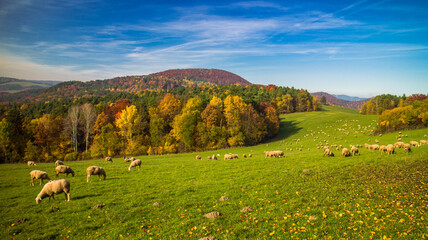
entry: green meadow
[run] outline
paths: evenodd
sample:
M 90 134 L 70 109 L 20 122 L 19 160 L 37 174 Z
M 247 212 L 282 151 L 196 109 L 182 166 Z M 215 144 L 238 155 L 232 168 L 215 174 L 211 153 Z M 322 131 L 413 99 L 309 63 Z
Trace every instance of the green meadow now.
M 428 146 L 414 147 L 409 154 L 398 148 L 392 156 L 363 148 L 365 143 L 384 145 L 395 143 L 399 134 L 404 142 L 418 141 L 428 134 L 427 129 L 413 130 L 389 133 L 379 136 L 370 135 L 376 126 L 376 116 L 359 115 L 357 110 L 328 106 L 324 106 L 322 111 L 281 115 L 281 130 L 278 136 L 268 142 L 255 146 L 185 154 L 136 157 L 142 160 L 141 170 L 135 169 L 128 171 L 129 163 L 125 163 L 122 158 L 114 158 L 112 164 L 101 159 L 86 161 L 65 162 L 77 173 L 74 177 L 62 175 L 58 178 L 67 178 L 71 184 L 71 201 L 66 203 L 64 194 L 56 195 L 55 200 L 44 199 L 38 206 L 34 200 L 42 188 L 36 179 L 34 188 L 30 184 L 29 171 L 36 169 L 48 172 L 51 179 L 55 179 L 54 163 L 41 163 L 30 167 L 25 164 L 0 164 L 0 239 L 121 239 L 199 239 L 208 235 L 221 239 L 423 239 L 428 237 Z M 335 157 L 324 157 L 322 147 L 328 144 L 342 146 L 350 149 L 350 145 L 362 145 L 359 156 L 342 158 L 341 149 L 332 148 Z M 99 181 L 97 176 L 90 176 L 90 183 L 86 182 L 86 168 L 93 165 L 105 167 L 107 175 L 106 181 Z M 265 158 L 264 151 L 282 150 L 286 156 L 280 158 Z M 239 159 L 223 160 L 224 153 L 239 153 Z M 208 220 L 203 214 L 219 211 L 222 216 Z M 214 154 L 220 154 L 217 160 L 207 160 Z M 250 207 L 254 211 L 240 212 L 244 207 Z M 252 154 L 252 158 L 243 158 L 243 154 Z M 196 155 L 200 155 L 203 160 L 196 160 Z M 225 195 L 229 200 L 219 201 Z

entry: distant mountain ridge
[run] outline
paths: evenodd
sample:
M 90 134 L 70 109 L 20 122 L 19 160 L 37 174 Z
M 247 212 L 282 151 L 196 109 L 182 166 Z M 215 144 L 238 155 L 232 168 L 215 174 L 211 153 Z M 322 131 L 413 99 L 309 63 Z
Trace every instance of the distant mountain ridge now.
M 324 96 L 325 96 L 328 104 L 336 106 L 340 106 L 348 108 L 359 109 L 361 109 L 362 105 L 366 102 L 370 100 L 370 99 L 371 98 L 357 101 L 351 101 L 338 98 L 331 94 L 324 92 L 313 92 L 315 93 L 311 93 L 311 95 L 319 98 L 320 99 Z
M 169 90 L 180 87 L 205 86 L 207 87 L 217 85 L 235 85 L 235 84 L 247 86 L 252 84 L 240 76 L 224 70 L 214 69 L 174 69 L 147 75 L 142 75 L 118 77 L 110 79 L 87 81 L 89 82 L 73 81 L 63 82 L 46 89 L 37 89 L 20 92 L 14 94 L 0 93 L 0 102 L 19 101 L 24 99 L 39 100 L 46 100 L 58 98 L 104 96 L 113 92 L 123 92 L 138 93 L 147 90 L 154 91 Z
M 345 95 L 341 95 L 331 94 L 335 97 L 339 99 L 350 101 L 364 101 L 368 99 L 371 99 L 369 98 L 363 98 L 352 96 Z
M 38 89 L 47 88 L 55 85 L 61 82 L 59 81 L 50 81 L 32 80 L 28 80 L 20 79 L 5 77 L 0 77 L 0 92 L 7 93 L 13 93 L 27 90 L 32 89 Z

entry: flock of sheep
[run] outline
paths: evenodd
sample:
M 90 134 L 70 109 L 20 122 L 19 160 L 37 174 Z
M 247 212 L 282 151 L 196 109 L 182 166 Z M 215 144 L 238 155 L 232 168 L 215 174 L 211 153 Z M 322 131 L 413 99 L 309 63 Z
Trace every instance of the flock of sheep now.
M 70 201 L 70 184 L 68 180 L 64 179 L 51 180 L 47 172 L 38 170 L 34 170 L 30 172 L 31 184 L 34 187 L 34 180 L 39 178 L 41 186 L 44 180 L 48 180 L 49 182 L 45 184 L 40 192 L 35 199 L 38 205 L 44 198 L 49 197 L 49 201 L 56 194 L 64 193 L 67 201 Z M 58 177 L 60 173 L 66 174 L 67 178 L 70 173 L 74 178 L 75 172 L 68 166 L 64 165 L 63 161 L 57 160 L 55 163 L 56 169 L 55 167 L 56 176 Z M 98 175 L 100 181 L 102 175 L 105 181 L 106 173 L 104 168 L 96 166 L 91 166 L 86 169 L 87 178 L 87 182 L 89 182 L 89 177 L 92 175 Z M 137 159 L 133 158 L 126 158 L 124 162 L 131 162 L 131 163 L 127 171 L 131 171 L 131 168 L 138 167 L 139 171 L 141 164 L 141 159 Z M 32 161 L 28 161 L 27 164 L 29 166 L 38 166 Z M 111 157 L 106 157 L 105 161 L 111 162 L 113 161 Z

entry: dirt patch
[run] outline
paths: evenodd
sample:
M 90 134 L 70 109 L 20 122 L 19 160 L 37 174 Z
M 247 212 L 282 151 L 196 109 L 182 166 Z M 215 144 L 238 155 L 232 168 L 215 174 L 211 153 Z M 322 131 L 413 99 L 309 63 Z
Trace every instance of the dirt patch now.
M 211 212 L 204 215 L 204 217 L 208 218 L 209 219 L 216 218 L 222 216 L 222 214 L 220 212 L 216 211 L 212 212 Z
M 218 200 L 223 201 L 229 200 L 229 197 L 223 196 Z
M 158 206 L 162 204 L 161 202 L 157 202 L 153 203 L 153 206 Z

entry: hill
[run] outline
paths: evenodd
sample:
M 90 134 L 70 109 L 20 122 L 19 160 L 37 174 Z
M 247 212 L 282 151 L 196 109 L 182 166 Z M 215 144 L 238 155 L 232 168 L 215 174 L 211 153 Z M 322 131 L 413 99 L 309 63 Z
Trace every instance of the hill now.
M 398 148 L 392 156 L 360 147 L 360 156 L 342 158 L 340 149 L 331 148 L 335 157 L 322 157 L 323 151 L 316 146 L 328 143 L 347 147 L 351 144 L 374 143 L 376 138 L 383 145 L 395 142 L 398 133 L 390 133 L 375 137 L 369 134 L 374 129 L 376 116 L 359 115 L 358 111 L 327 105 L 323 111 L 282 115 L 280 133 L 275 141 L 250 147 L 243 147 L 197 153 L 148 156 L 134 156 L 142 160 L 141 170 L 134 169 L 128 170 L 129 163 L 125 163 L 122 158 L 114 158 L 112 164 L 101 159 L 65 162 L 77 173 L 74 177 L 63 174 L 59 178 L 66 178 L 71 184 L 71 201 L 66 202 L 62 193 L 54 200 L 45 199 L 37 206 L 34 199 L 42 188 L 36 179 L 35 187 L 30 187 L 28 172 L 36 168 L 47 172 L 54 178 L 54 163 L 37 163 L 37 168 L 23 164 L 0 164 L 0 194 L 2 201 L 0 212 L 1 239 L 51 239 L 64 238 L 73 239 L 94 238 L 117 239 L 125 237 L 131 239 L 200 239 L 209 235 L 221 239 L 422 239 L 426 236 L 428 164 L 428 145 L 415 148 L 408 154 Z M 100 182 L 97 176 L 91 176 L 87 184 L 85 172 L 86 168 L 93 165 L 104 167 L 108 177 Z M 404 141 L 422 139 L 427 130 L 402 131 Z M 265 150 L 284 150 L 285 158 L 265 158 Z M 223 160 L 223 155 L 230 152 L 238 154 L 240 158 L 232 160 Z M 206 219 L 203 214 L 219 211 L 221 216 L 214 219 Z M 219 153 L 221 158 L 215 161 L 206 158 Z M 252 158 L 242 158 L 243 154 L 250 154 Z M 247 206 L 254 210 L 241 212 Z M 226 201 L 219 200 L 221 196 L 229 197 Z M 195 160 L 196 155 L 202 156 L 201 160 Z
M 358 101 L 350 101 L 342 99 L 340 99 L 328 93 L 324 92 L 316 92 L 310 94 L 317 97 L 320 99 L 321 99 L 321 97 L 325 96 L 328 104 L 336 106 L 340 106 L 348 108 L 359 109 L 360 109 L 362 105 L 366 102 L 370 100 L 371 99 L 367 99 Z
M 227 71 L 215 69 L 174 69 L 147 75 L 127 76 L 109 79 L 88 81 L 89 82 L 73 81 L 63 82 L 47 89 L 41 90 L 29 90 L 24 93 L 10 94 L 0 94 L 0 102 L 19 101 L 26 98 L 33 101 L 38 100 L 46 100 L 59 98 L 85 97 L 102 96 L 115 92 L 123 92 L 136 93 L 143 92 L 147 90 L 154 91 L 169 90 L 181 87 L 202 86 L 225 85 L 252 85 L 250 82 L 237 75 Z
M 339 99 L 350 101 L 363 101 L 367 99 L 368 98 L 362 98 L 353 96 L 343 95 L 339 95 L 333 94 L 333 96 Z
M 45 81 L 31 80 L 27 80 L 12 78 L 4 77 L 0 77 L 0 93 L 14 93 L 31 89 L 38 89 L 47 88 L 55 85 L 61 82 L 57 81 Z

